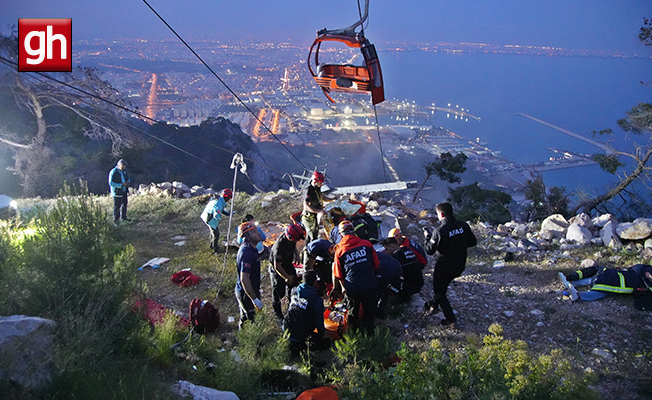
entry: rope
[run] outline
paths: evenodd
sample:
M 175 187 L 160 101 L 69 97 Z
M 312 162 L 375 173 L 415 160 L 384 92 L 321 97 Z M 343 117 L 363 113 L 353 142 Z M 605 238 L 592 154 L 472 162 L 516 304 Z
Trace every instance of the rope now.
M 384 155 L 382 147 L 382 143 L 380 134 L 379 125 L 376 107 L 377 106 L 373 105 L 375 118 L 376 126 L 380 152 L 381 160 L 384 176 L 385 182 L 388 182 L 386 169 L 385 166 Z
M 152 11 L 193 54 L 222 84 L 254 117 L 284 148 L 285 150 L 289 152 L 296 161 L 306 170 L 309 168 L 295 155 L 291 151 L 270 129 L 244 102 L 213 70 L 194 50 L 165 20 L 146 0 L 142 0 Z
M 246 174 L 246 165 L 243 160 L 243 157 L 241 153 L 236 153 L 233 158 L 230 168 L 234 170 L 234 175 L 232 187 L 233 198 L 231 199 L 230 210 L 228 225 L 226 236 L 226 242 L 223 260 L 222 272 L 221 270 L 220 275 L 220 280 L 214 302 L 216 302 L 219 296 L 224 278 L 224 274 L 226 267 L 228 250 L 230 241 L 230 237 L 232 222 L 232 218 L 234 210 L 235 197 L 236 193 L 236 182 L 238 167 L 239 166 L 242 173 Z

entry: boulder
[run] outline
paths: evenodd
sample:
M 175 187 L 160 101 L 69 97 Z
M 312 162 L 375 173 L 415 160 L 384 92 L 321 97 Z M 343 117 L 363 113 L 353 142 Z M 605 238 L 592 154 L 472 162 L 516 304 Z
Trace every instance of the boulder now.
M 205 193 L 205 189 L 203 187 L 199 186 L 193 186 L 190 191 L 191 195 L 194 196 L 199 196 Z
M 630 240 L 640 240 L 648 238 L 652 235 L 652 219 L 646 218 L 639 218 L 630 223 L 622 223 L 617 226 L 616 232 L 621 239 Z
M 528 231 L 529 230 L 527 225 L 523 224 L 517 224 L 512 228 L 512 233 L 515 237 L 519 238 L 523 238 L 527 235 Z
M 496 230 L 498 233 L 503 234 L 509 234 L 511 230 L 510 229 L 507 225 L 503 224 L 499 224 Z
M 181 182 L 175 181 L 172 184 L 172 186 L 176 189 L 180 190 L 183 193 L 190 192 L 191 189 L 186 185 Z
M 600 231 L 600 237 L 602 240 L 604 245 L 610 247 L 620 247 L 621 243 L 620 239 L 616 233 L 616 229 L 615 225 L 612 221 L 608 221 Z
M 613 215 L 609 214 L 604 214 L 592 219 L 592 222 L 593 226 L 599 228 L 603 228 L 607 223 L 611 221 L 613 223 L 617 224 L 618 222 L 616 218 Z
M 644 248 L 652 248 L 652 238 L 650 238 L 648 239 L 644 242 Z
M 591 218 L 588 214 L 584 213 L 581 213 L 571 218 L 569 222 L 572 226 L 572 224 L 576 224 L 589 230 L 593 230 L 593 224 Z
M 54 321 L 36 317 L 30 317 L 22 315 L 15 315 L 7 317 L 0 317 L 0 381 L 8 380 L 28 389 L 40 389 L 50 382 L 52 375 L 52 365 L 54 329 L 57 325 Z
M 542 223 L 540 231 L 543 232 L 547 231 L 552 232 L 553 236 L 558 238 L 564 236 L 567 228 L 570 226 L 567 220 L 560 214 L 553 214 L 545 219 Z
M 566 239 L 572 242 L 580 244 L 585 244 L 590 242 L 593 237 L 591 231 L 587 228 L 576 223 L 573 223 L 568 227 L 566 235 Z
M 172 188 L 172 184 L 169 182 L 163 182 L 156 185 L 163 190 L 167 190 Z

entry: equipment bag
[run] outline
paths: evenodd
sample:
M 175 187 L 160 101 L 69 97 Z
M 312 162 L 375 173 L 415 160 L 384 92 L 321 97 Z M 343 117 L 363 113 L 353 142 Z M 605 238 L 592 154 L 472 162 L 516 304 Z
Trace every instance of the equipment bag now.
M 216 330 L 220 322 L 220 314 L 218 309 L 212 304 L 206 300 L 201 300 L 196 298 L 190 302 L 190 313 L 189 313 L 191 322 L 196 332 L 201 333 L 212 332 Z
M 375 220 L 372 216 L 367 213 L 362 214 L 355 214 L 347 218 L 352 222 L 354 227 L 356 235 L 361 238 L 369 241 L 373 244 L 378 243 L 379 239 L 379 222 Z

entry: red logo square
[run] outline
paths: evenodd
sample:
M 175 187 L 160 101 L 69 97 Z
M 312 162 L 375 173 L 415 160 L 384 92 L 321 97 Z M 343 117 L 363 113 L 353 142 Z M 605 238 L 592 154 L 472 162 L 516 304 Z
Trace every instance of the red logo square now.
M 72 19 L 31 19 L 19 18 L 18 23 L 19 59 L 18 71 L 23 72 L 70 72 L 72 68 Z

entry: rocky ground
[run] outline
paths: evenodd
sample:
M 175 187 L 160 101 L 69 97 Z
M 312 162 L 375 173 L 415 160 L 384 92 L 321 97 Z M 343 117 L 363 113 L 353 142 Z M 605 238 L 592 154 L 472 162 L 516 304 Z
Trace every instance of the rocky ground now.
M 464 274 L 451 285 L 449 297 L 458 317 L 457 329 L 442 328 L 439 324 L 442 314 L 433 315 L 423 311 L 423 303 L 432 297 L 431 283 L 433 258 L 425 269 L 426 285 L 410 304 L 391 307 L 387 320 L 378 322 L 392 328 L 399 342 L 405 342 L 416 350 L 424 349 L 436 338 L 448 349 L 459 348 L 465 344 L 469 335 L 485 336 L 491 324 L 498 323 L 503 327 L 505 339 L 525 341 L 534 354 L 544 354 L 553 349 L 562 349 L 578 370 L 592 369 L 599 379 L 595 386 L 606 398 L 635 399 L 652 399 L 652 312 L 636 310 L 632 296 L 617 295 L 593 302 L 573 302 L 561 293 L 563 288 L 557 276 L 558 271 L 569 272 L 578 269 L 581 261 L 590 257 L 602 265 L 612 267 L 651 262 L 638 253 L 592 245 L 564 251 L 555 249 L 555 245 L 545 250 L 522 251 L 499 268 L 494 267 L 494 262 L 505 258 L 506 253 L 497 249 L 494 230 L 478 225 L 473 227 L 479 239 L 479 245 L 470 251 L 468 266 Z M 188 305 L 194 297 L 214 298 L 216 294 L 224 323 L 218 332 L 222 337 L 230 339 L 237 328 L 237 322 L 230 322 L 230 316 L 237 321 L 238 314 L 232 291 L 216 288 L 231 287 L 228 281 L 234 279 L 232 271 L 224 271 L 223 255 L 216 257 L 207 251 L 208 231 L 198 218 L 201 207 L 193 203 L 184 209 L 160 213 L 155 219 L 147 215 L 145 205 L 139 206 L 135 197 L 134 221 L 118 229 L 122 241 L 135 245 L 140 262 L 159 255 L 171 258 L 170 262 L 155 270 L 147 268 L 138 275 L 149 288 L 149 297 L 185 316 Z M 204 278 L 197 287 L 185 288 L 172 284 L 169 279 L 171 273 L 187 267 Z M 419 233 L 417 219 L 424 219 L 424 212 L 402 209 L 400 223 L 408 234 Z M 283 217 L 271 218 L 278 210 L 256 209 L 254 213 L 261 220 L 283 220 Z M 263 270 L 263 303 L 271 305 L 269 277 Z M 178 235 L 186 236 L 184 245 L 175 247 L 173 238 Z M 249 211 L 250 205 L 238 204 L 237 209 Z M 271 203 L 277 206 L 286 200 Z M 188 219 L 186 213 L 196 216 Z

